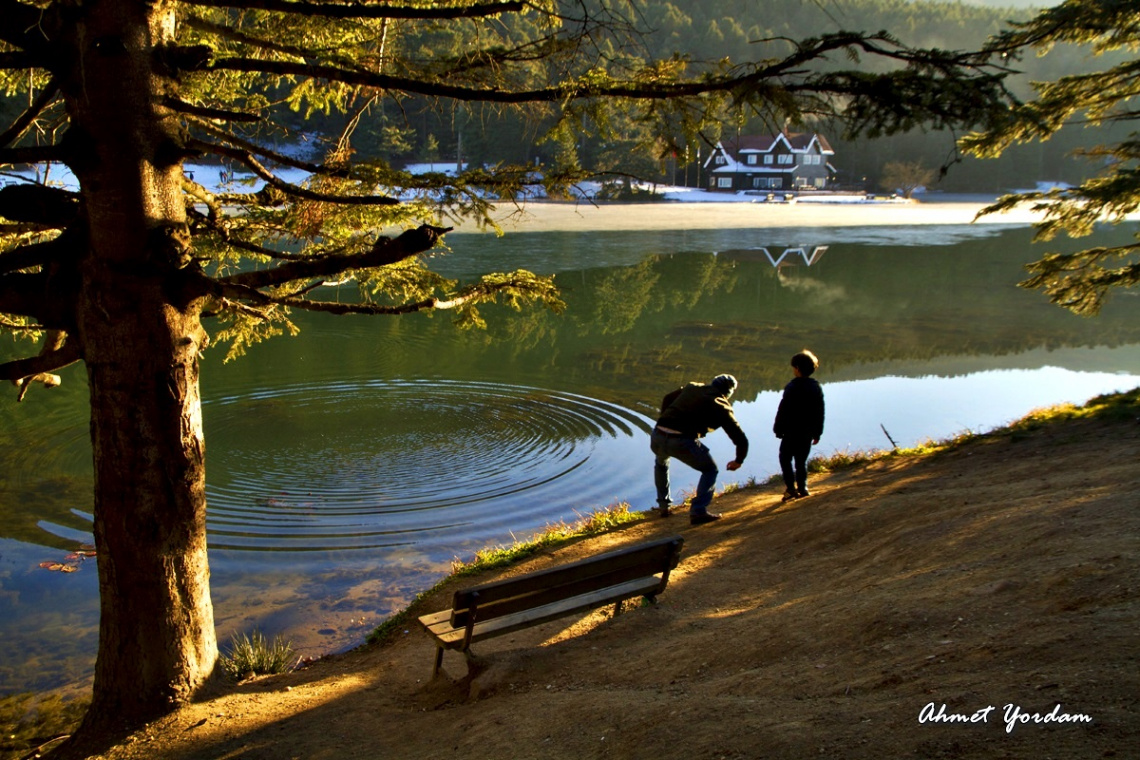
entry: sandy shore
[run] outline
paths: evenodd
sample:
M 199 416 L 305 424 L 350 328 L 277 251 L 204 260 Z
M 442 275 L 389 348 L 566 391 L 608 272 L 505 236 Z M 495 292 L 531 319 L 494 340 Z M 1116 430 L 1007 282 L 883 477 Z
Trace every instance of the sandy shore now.
M 990 215 L 975 221 L 976 214 L 987 204 L 979 200 L 958 202 L 904 202 L 829 203 L 819 202 L 767 203 L 729 202 L 665 202 L 645 204 L 593 204 L 586 202 L 528 202 L 522 207 L 502 205 L 492 217 L 506 231 L 574 231 L 603 229 L 660 230 L 796 227 L 899 226 L 907 225 L 1031 224 L 1040 217 L 1025 208 L 1004 214 Z M 474 231 L 474 226 L 463 225 L 462 231 Z

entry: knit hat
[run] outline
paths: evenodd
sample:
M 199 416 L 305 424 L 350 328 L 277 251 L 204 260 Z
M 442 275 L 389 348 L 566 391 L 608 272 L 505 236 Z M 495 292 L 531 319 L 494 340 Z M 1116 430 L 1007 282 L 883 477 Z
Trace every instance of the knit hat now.
M 729 374 L 722 374 L 717 376 L 712 380 L 711 385 L 723 393 L 726 397 L 730 397 L 737 386 L 737 381 L 735 377 Z

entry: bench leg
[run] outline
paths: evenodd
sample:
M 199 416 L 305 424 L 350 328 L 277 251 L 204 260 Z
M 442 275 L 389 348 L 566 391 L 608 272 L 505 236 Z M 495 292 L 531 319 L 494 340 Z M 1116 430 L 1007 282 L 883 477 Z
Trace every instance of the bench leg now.
M 441 646 L 437 646 L 437 650 L 435 655 L 434 666 L 432 672 L 432 680 L 437 677 L 441 667 L 444 652 L 444 648 Z

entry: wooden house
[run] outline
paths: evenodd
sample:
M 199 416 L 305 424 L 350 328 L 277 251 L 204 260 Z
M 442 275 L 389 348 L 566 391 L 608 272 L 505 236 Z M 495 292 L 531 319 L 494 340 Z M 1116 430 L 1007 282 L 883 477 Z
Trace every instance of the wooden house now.
M 835 172 L 828 159 L 835 153 L 823 135 L 811 133 L 793 133 L 784 132 L 775 135 L 745 136 L 719 142 L 704 164 L 709 190 L 729 192 L 747 191 L 766 192 L 827 189 L 830 174 Z

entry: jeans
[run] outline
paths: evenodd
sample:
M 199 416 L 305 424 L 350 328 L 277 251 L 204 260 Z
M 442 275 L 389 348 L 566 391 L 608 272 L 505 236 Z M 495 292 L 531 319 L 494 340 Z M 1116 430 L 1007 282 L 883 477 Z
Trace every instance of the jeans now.
M 674 458 L 691 467 L 701 473 L 696 493 L 690 505 L 690 514 L 704 514 L 712 500 L 718 469 L 706 446 L 696 438 L 661 433 L 654 429 L 650 441 L 651 449 L 655 456 L 654 480 L 657 492 L 658 505 L 664 509 L 671 505 L 670 492 L 669 459 Z
M 784 437 L 781 441 L 779 449 L 779 460 L 785 485 L 789 491 L 806 491 L 806 482 L 807 476 L 806 463 L 813 443 L 811 438 L 804 438 Z

